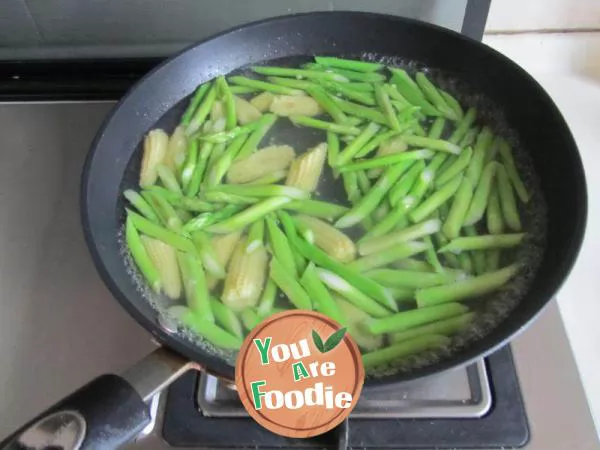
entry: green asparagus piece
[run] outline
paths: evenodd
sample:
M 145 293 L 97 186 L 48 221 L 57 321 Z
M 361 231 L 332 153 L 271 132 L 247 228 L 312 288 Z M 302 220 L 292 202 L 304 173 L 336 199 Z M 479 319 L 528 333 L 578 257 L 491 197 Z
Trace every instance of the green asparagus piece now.
M 222 181 L 225 175 L 230 168 L 234 160 L 244 145 L 247 140 L 247 135 L 240 135 L 232 141 L 211 168 L 208 174 L 206 182 L 208 186 L 216 186 Z
M 416 295 L 417 304 L 420 308 L 429 307 L 434 305 L 477 297 L 490 293 L 499 289 L 518 273 L 519 268 L 519 264 L 513 264 L 502 269 L 448 285 L 439 286 L 417 290 Z
M 473 128 L 469 129 L 465 135 L 459 143 L 459 147 L 464 148 L 471 146 L 476 142 L 476 139 L 479 133 L 479 129 L 475 127 L 476 128 Z
M 243 94 L 250 94 L 255 93 L 259 91 L 259 89 L 254 87 L 238 86 L 230 86 L 230 91 L 234 94 L 238 95 Z
M 434 193 L 409 213 L 409 218 L 414 222 L 420 222 L 429 216 L 456 193 L 462 181 L 463 176 L 459 175 Z
M 374 317 L 385 317 L 390 314 L 390 309 L 396 311 L 397 307 L 392 298 L 383 305 L 363 293 L 339 275 L 324 269 L 317 269 L 316 271 L 319 278 L 328 288 L 338 293 L 358 308 L 370 315 Z
M 366 370 L 391 363 L 396 363 L 403 358 L 407 356 L 425 351 L 442 347 L 449 345 L 450 341 L 447 337 L 439 335 L 432 334 L 430 335 L 419 336 L 391 346 L 364 354 L 362 356 L 363 365 Z
M 187 193 L 187 188 L 191 180 L 195 170 L 198 162 L 199 150 L 198 141 L 194 139 L 190 139 L 187 145 L 186 152 L 186 158 L 181 173 L 180 178 L 184 189 Z
M 160 220 L 152 207 L 140 194 L 133 190 L 129 189 L 124 191 L 123 195 L 144 217 L 153 222 L 158 224 Z
M 242 325 L 236 314 L 227 307 L 220 301 L 214 298 L 210 298 L 210 305 L 216 319 L 216 323 L 222 327 L 228 332 L 237 337 L 242 339 L 244 335 Z
M 298 201 L 293 201 L 283 207 L 287 209 L 319 218 L 330 220 L 334 220 L 347 212 L 348 208 L 340 205 L 318 200 L 296 200 Z
M 227 82 L 223 76 L 218 76 L 215 81 L 215 84 L 219 90 L 224 103 L 225 108 L 225 112 L 226 130 L 232 130 L 236 127 L 237 123 L 236 111 L 236 107 L 233 95 Z
M 188 126 L 196 110 L 211 86 L 210 81 L 209 83 L 205 83 L 198 86 L 191 99 L 188 106 L 183 114 L 180 122 L 184 127 Z
M 474 271 L 478 276 L 486 272 L 486 257 L 485 252 L 481 251 L 473 251 L 469 253 L 473 264 Z M 464 231 L 466 236 L 471 238 L 475 238 L 479 235 L 476 229 L 473 225 L 469 225 L 464 227 Z M 465 254 L 464 252 L 452 252 L 459 255 Z
M 250 225 L 248 233 L 246 252 L 250 253 L 256 249 L 264 245 L 264 240 L 265 220 L 258 220 Z
M 209 275 L 220 280 L 226 277 L 225 269 L 219 260 L 215 252 L 207 235 L 201 231 L 197 231 L 192 234 L 192 240 L 194 243 L 203 265 Z
M 469 165 L 473 152 L 472 147 L 468 147 L 463 149 L 458 157 L 454 161 L 448 160 L 452 162 L 446 167 L 448 168 L 440 167 L 439 174 L 435 178 L 435 183 L 436 187 L 440 187 L 448 182 L 457 175 L 463 172 Z
M 292 186 L 276 185 L 260 185 L 256 186 L 238 185 L 221 185 L 211 189 L 209 192 L 221 192 L 229 194 L 258 198 L 267 197 L 285 196 L 295 200 L 304 200 L 308 198 L 309 194 L 303 190 Z
M 301 284 L 314 301 L 316 310 L 321 313 L 331 318 L 341 324 L 346 326 L 346 319 L 339 307 L 319 277 L 317 270 L 314 263 L 310 262 L 306 268 L 300 280 Z
M 340 124 L 345 124 L 348 118 L 336 103 L 332 100 L 330 96 L 325 90 L 320 87 L 313 87 L 307 89 L 307 93 L 316 101 L 327 114 L 329 114 L 334 121 Z
M 209 114 L 216 99 L 217 95 L 217 90 L 213 84 L 199 104 L 197 109 L 190 119 L 186 129 L 186 133 L 188 136 L 192 135 L 197 132 L 204 123 Z
M 358 104 L 336 97 L 332 97 L 332 99 L 340 108 L 343 112 L 351 116 L 355 116 L 376 123 L 387 126 L 388 122 L 385 116 L 382 112 L 375 108 Z
M 229 82 L 238 85 L 248 87 L 255 88 L 260 91 L 264 91 L 271 92 L 276 94 L 289 95 L 304 95 L 304 92 L 300 90 L 278 85 L 271 83 L 263 81 L 253 79 L 241 76 L 233 76 L 229 78 Z
M 387 169 L 384 173 L 377 181 L 371 190 L 346 214 L 339 219 L 335 225 L 339 228 L 346 228 L 355 225 L 361 221 L 375 210 L 382 199 L 400 176 L 411 166 L 406 163 L 400 163 Z
M 336 160 L 336 167 L 342 166 L 352 160 L 365 144 L 379 131 L 380 127 L 378 124 L 371 122 L 365 127 L 355 139 L 340 152 Z
M 375 95 L 377 103 L 380 108 L 383 112 L 387 120 L 389 128 L 400 131 L 400 124 L 397 117 L 396 118 L 395 112 L 388 95 L 385 91 L 382 86 L 378 84 L 379 85 L 375 85 Z
M 494 136 L 488 127 L 484 127 L 479 134 L 476 141 L 473 151 L 473 155 L 466 172 L 466 175 L 470 180 L 473 186 L 477 186 L 483 171 L 483 166 L 486 154 L 493 141 Z
M 210 322 L 214 322 L 214 314 L 210 302 L 208 288 L 206 283 L 206 279 L 202 264 L 192 253 L 179 252 L 179 258 L 180 267 L 183 277 L 188 307 L 200 318 Z
M 259 302 L 257 306 L 257 314 L 261 317 L 268 317 L 273 311 L 275 302 L 277 298 L 277 286 L 273 280 L 269 279 L 267 281 Z
M 182 222 L 174 207 L 162 196 L 151 190 L 146 190 L 142 192 L 142 196 L 152 207 L 159 217 L 163 225 L 172 230 L 180 233 L 182 229 Z
M 425 261 L 409 258 L 407 258 L 396 262 L 392 265 L 398 269 L 405 270 L 421 272 L 426 272 L 430 273 L 434 271 L 430 264 Z M 451 271 L 454 269 L 447 269 L 446 267 L 445 272 Z
M 147 192 L 149 192 L 162 197 L 174 207 L 186 210 L 186 211 L 201 212 L 211 211 L 215 209 L 214 206 L 197 198 L 189 198 L 183 197 L 159 186 L 152 186 L 142 191 L 142 195 Z
M 303 69 L 278 67 L 264 66 L 255 66 L 251 68 L 256 73 L 267 76 L 291 77 L 301 79 L 325 79 L 335 81 L 345 82 L 350 81 L 345 77 L 335 73 Z
M 212 233 L 223 234 L 229 233 L 243 228 L 255 221 L 263 217 L 267 214 L 280 208 L 292 200 L 288 197 L 273 197 L 262 201 L 231 217 L 219 223 L 214 224 L 207 227 L 207 230 Z
M 314 81 L 308 81 L 305 79 L 290 78 L 270 76 L 271 77 L 266 78 L 271 82 L 277 85 L 285 86 L 291 88 L 305 91 L 310 88 L 318 86 Z
M 486 213 L 487 227 L 488 231 L 492 234 L 501 234 L 504 230 L 504 224 L 502 216 L 502 211 L 501 209 L 499 196 L 497 188 L 494 186 L 491 193 L 489 198 L 488 205 Z
M 471 324 L 476 314 L 471 312 L 465 314 L 442 320 L 418 327 L 413 328 L 402 332 L 395 333 L 390 336 L 391 344 L 400 343 L 419 337 L 435 334 L 447 336 L 455 334 L 464 330 Z
M 438 89 L 438 91 L 445 102 L 448 106 L 453 112 L 456 118 L 456 120 L 460 120 L 464 117 L 464 113 L 459 101 L 450 94 L 442 89 Z
M 516 233 L 512 234 L 499 234 L 483 235 L 468 237 L 459 237 L 450 241 L 450 243 L 437 250 L 441 253 L 448 252 L 458 253 L 462 251 L 483 250 L 505 248 L 511 248 L 520 244 L 525 236 L 525 233 Z
M 160 240 L 169 245 L 179 250 L 193 252 L 194 248 L 191 240 L 173 231 L 167 229 L 148 220 L 142 216 L 128 209 L 127 212 L 128 217 L 137 230 L 153 238 Z
M 403 201 L 412 189 L 418 179 L 426 168 L 425 163 L 421 160 L 419 160 L 404 174 L 390 191 L 388 195 L 389 200 L 393 207 L 399 205 L 406 211 Z
M 185 313 L 180 316 L 183 323 L 193 331 L 207 340 L 212 344 L 220 348 L 238 350 L 242 344 L 242 338 L 233 335 L 211 322 L 198 317 L 193 311 L 188 309 Z
M 449 139 L 450 142 L 458 145 L 465 136 L 475 121 L 477 112 L 475 108 L 469 108 L 463 118 L 458 122 L 456 127 Z
M 319 129 L 336 133 L 341 134 L 359 135 L 361 131 L 358 127 L 345 125 L 314 119 L 307 116 L 293 115 L 288 118 L 297 125 Z
M 357 90 L 348 83 L 333 82 L 324 80 L 319 80 L 319 83 L 328 90 L 337 94 L 341 94 L 343 96 L 347 98 L 369 106 L 374 106 L 376 102 L 372 93 L 370 92 L 366 92 L 363 90 Z
M 461 148 L 451 142 L 439 139 L 433 139 L 428 137 L 424 137 L 411 135 L 406 135 L 404 139 L 407 145 L 427 148 L 433 150 L 441 151 L 457 155 L 461 153 Z
M 429 272 L 421 272 L 405 270 L 385 269 L 376 269 L 366 273 L 367 276 L 387 287 L 399 287 L 416 289 L 452 283 L 465 277 L 465 274 L 461 272 L 435 273 Z
M 385 266 L 391 263 L 426 251 L 428 246 L 425 242 L 411 241 L 409 242 L 403 242 L 389 247 L 378 252 L 368 254 L 348 264 L 350 269 L 362 272 L 376 268 Z
M 430 158 L 434 153 L 433 151 L 426 149 L 420 149 L 406 152 L 393 154 L 355 162 L 343 166 L 338 169 L 340 173 L 359 170 L 363 170 L 389 166 L 398 163 L 426 159 Z
M 496 170 L 497 186 L 504 222 L 508 227 L 514 231 L 521 231 L 522 227 L 520 218 L 512 186 L 507 173 L 503 165 L 499 165 Z
M 516 168 L 510 147 L 506 141 L 502 139 L 498 144 L 499 145 L 498 149 L 507 174 L 518 196 L 523 203 L 528 203 L 530 196 L 523 182 L 522 181 Z
M 201 194 L 201 198 L 209 202 L 216 203 L 246 205 L 255 203 L 259 201 L 259 199 L 255 197 L 251 197 L 240 195 L 226 193 L 211 189 L 210 191 L 206 191 Z
M 126 220 L 125 233 L 126 243 L 133 260 L 153 291 L 160 292 L 162 287 L 160 274 L 150 259 L 142 242 L 139 234 L 133 221 L 129 215 Z
M 270 264 L 270 277 L 275 283 L 285 294 L 293 305 L 298 309 L 312 310 L 312 303 L 310 297 L 304 289 L 299 283 L 296 277 L 291 273 L 286 270 L 276 257 L 273 257 Z
M 315 59 L 316 63 L 328 67 L 338 68 L 362 72 L 374 72 L 379 70 L 383 68 L 383 64 L 362 61 L 350 60 L 334 57 L 324 57 L 316 56 Z
M 358 184 L 358 173 L 354 172 L 342 173 L 342 178 L 345 191 L 348 199 L 351 204 L 355 205 L 359 201 L 362 196 L 361 190 Z
M 394 130 L 380 132 L 374 137 L 365 145 L 361 148 L 359 152 L 354 156 L 357 158 L 362 158 L 368 155 L 373 151 L 383 144 L 387 141 L 397 136 L 402 133 Z
M 230 142 L 241 136 L 247 135 L 254 131 L 261 123 L 260 119 L 253 122 L 248 123 L 242 126 L 238 126 L 228 131 L 223 131 L 212 133 L 195 135 L 192 137 L 196 137 L 203 141 L 208 142 L 215 144 L 225 144 Z
M 294 259 L 293 252 L 285 235 L 278 227 L 272 216 L 266 216 L 266 222 L 271 250 L 273 254 L 279 261 L 288 273 L 298 276 L 298 271 Z
M 389 69 L 392 74 L 392 80 L 401 95 L 412 105 L 421 107 L 424 114 L 431 116 L 437 116 L 441 115 L 433 105 L 428 102 L 418 86 L 412 79 L 407 72 L 401 69 L 389 68 Z
M 381 82 L 385 81 L 385 76 L 382 74 L 374 72 L 363 72 L 338 68 L 324 66 L 320 64 L 314 63 L 309 63 L 302 66 L 304 68 L 311 70 L 317 70 L 324 71 L 336 74 L 346 78 L 348 80 L 353 81 L 375 83 Z
M 337 158 L 339 154 L 340 150 L 340 144 L 338 135 L 328 130 L 327 135 L 327 143 L 328 151 L 327 155 L 328 161 L 329 166 L 332 167 L 336 166 L 337 162 Z
M 441 227 L 441 221 L 438 219 L 430 219 L 425 221 L 400 230 L 395 231 L 385 235 L 376 237 L 367 237 L 360 240 L 358 244 L 359 254 L 364 256 L 383 251 L 399 244 L 406 243 L 435 233 L 439 231 Z
M 448 106 L 445 100 L 437 89 L 426 76 L 424 73 L 420 72 L 416 74 L 415 79 L 417 84 L 423 93 L 426 99 L 430 101 L 432 105 L 446 117 L 452 120 L 458 120 L 459 117 L 455 114 L 454 110 Z
M 464 220 L 464 225 L 472 225 L 478 222 L 483 216 L 488 206 L 490 193 L 492 188 L 495 175 L 499 164 L 495 162 L 490 162 L 485 168 L 476 188 L 467 213 Z
M 470 254 L 465 253 L 461 253 L 457 255 L 456 256 L 456 257 L 459 263 L 459 266 L 464 272 L 469 273 L 473 273 L 474 271 L 474 265 L 472 260 L 469 255 Z M 447 254 L 448 256 L 451 254 Z
M 471 203 L 473 196 L 473 187 L 469 178 L 463 176 L 463 178 L 452 202 L 452 205 L 442 229 L 445 236 L 450 239 L 454 239 L 458 237 Z
M 239 151 L 236 158 L 240 159 L 248 157 L 255 151 L 262 140 L 276 122 L 277 116 L 273 114 L 265 114 L 257 121 L 257 125 L 253 132 L 249 136 L 243 147 Z
M 183 194 L 174 173 L 167 167 L 163 164 L 158 164 L 157 169 L 158 177 L 166 188 L 170 191 L 180 195 Z
M 236 205 L 227 205 L 218 211 L 202 213 L 185 224 L 183 228 L 185 232 L 190 233 L 204 229 L 208 226 L 228 218 L 241 210 L 243 206 L 235 204 Z
M 396 228 L 403 228 L 407 226 L 408 222 L 403 205 L 398 205 L 391 210 L 382 220 L 376 222 L 362 238 L 373 238 L 384 235 Z
M 497 270 L 500 266 L 501 250 L 497 249 L 493 249 L 486 252 L 486 272 L 492 272 Z
M 434 268 L 435 272 L 440 273 L 444 273 L 444 269 L 439 259 L 434 246 L 432 240 L 430 236 L 424 236 L 423 241 L 427 244 L 427 248 L 425 254 L 425 258 L 428 263 Z
M 261 319 L 259 315 L 251 308 L 247 308 L 240 313 L 241 320 L 246 330 L 251 331 L 260 323 Z
M 384 318 L 370 320 L 367 325 L 370 331 L 375 334 L 404 331 L 422 325 L 463 314 L 468 311 L 467 307 L 458 303 L 447 303 L 445 304 L 427 307 L 420 307 L 418 309 L 401 312 Z M 427 289 L 438 289 L 437 287 Z M 417 292 L 422 292 L 423 290 Z

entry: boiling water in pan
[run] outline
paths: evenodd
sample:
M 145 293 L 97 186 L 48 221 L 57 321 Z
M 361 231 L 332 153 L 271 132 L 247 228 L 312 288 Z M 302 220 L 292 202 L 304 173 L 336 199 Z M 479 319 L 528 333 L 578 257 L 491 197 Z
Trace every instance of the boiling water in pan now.
M 417 71 L 424 71 L 435 84 L 457 98 L 465 110 L 469 107 L 477 107 L 477 126 L 488 125 L 495 134 L 503 137 L 511 144 L 517 168 L 531 196 L 529 203 L 521 211 L 523 228 L 527 233 L 526 240 L 508 260 L 518 260 L 524 268 L 502 291 L 468 303 L 471 309 L 477 312 L 477 318 L 467 330 L 453 337 L 448 347 L 406 358 L 401 364 L 384 372 L 368 374 L 374 376 L 388 375 L 400 371 L 406 371 L 434 363 L 459 351 L 488 333 L 503 320 L 510 320 L 510 312 L 524 297 L 543 256 L 546 230 L 546 219 L 545 204 L 539 183 L 526 149 L 520 145 L 518 138 L 504 118 L 500 109 L 484 96 L 474 91 L 459 79 L 414 61 L 409 61 L 396 57 L 384 57 L 367 53 L 362 55 L 343 55 L 346 57 L 384 63 L 389 66 L 401 67 L 413 74 Z M 292 145 L 298 154 L 325 140 L 325 133 L 317 130 L 295 127 L 287 120 L 279 120 L 261 145 L 282 144 Z M 168 316 L 167 308 L 173 305 L 172 301 L 149 290 L 128 255 L 121 234 L 119 238 L 125 263 L 139 290 L 160 316 Z M 348 201 L 341 180 L 335 180 L 327 167 L 320 182 L 317 192 L 313 197 L 348 206 Z M 218 349 L 196 335 L 185 331 L 180 331 L 183 337 L 190 340 L 203 351 L 221 357 L 231 365 L 235 364 L 235 354 Z M 153 128 L 162 128 L 170 134 L 174 129 L 188 102 L 187 97 L 161 118 Z M 141 143 L 129 164 L 120 190 L 137 187 L 142 149 Z M 270 65 L 297 67 L 308 60 L 307 58 L 286 58 L 268 61 Z M 352 238 L 360 237 L 360 231 L 356 229 L 349 232 Z M 239 70 L 242 75 L 253 76 L 249 70 Z M 442 137 L 447 138 L 451 130 L 447 129 Z M 508 262 L 505 255 L 501 267 Z

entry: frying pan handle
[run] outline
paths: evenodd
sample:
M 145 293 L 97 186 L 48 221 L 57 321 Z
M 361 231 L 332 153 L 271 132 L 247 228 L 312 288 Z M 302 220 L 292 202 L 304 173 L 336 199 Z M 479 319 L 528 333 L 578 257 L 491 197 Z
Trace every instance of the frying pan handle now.
M 154 395 L 164 389 L 188 370 L 199 367 L 166 348 L 159 348 L 134 365 L 121 376 L 113 375 L 103 375 L 91 381 L 29 422 L 0 443 L 0 450 L 34 450 L 62 449 L 67 450 L 90 449 L 115 449 L 135 438 L 151 420 L 148 402 Z

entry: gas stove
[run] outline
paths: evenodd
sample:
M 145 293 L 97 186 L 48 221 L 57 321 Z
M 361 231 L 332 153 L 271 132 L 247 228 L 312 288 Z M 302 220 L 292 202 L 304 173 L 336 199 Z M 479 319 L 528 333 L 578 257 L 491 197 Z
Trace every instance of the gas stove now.
M 173 447 L 202 447 L 210 442 L 216 448 L 246 448 L 250 447 L 290 449 L 297 448 L 418 448 L 443 445 L 448 448 L 467 448 L 477 446 L 494 447 L 521 447 L 528 441 L 529 431 L 510 351 L 507 347 L 488 359 L 479 361 L 474 365 L 402 384 L 364 389 L 357 405 L 343 426 L 318 438 L 302 440 L 283 438 L 264 430 L 251 420 L 242 406 L 234 389 L 225 382 L 207 374 L 190 374 L 170 389 L 166 399 L 162 432 L 163 439 Z

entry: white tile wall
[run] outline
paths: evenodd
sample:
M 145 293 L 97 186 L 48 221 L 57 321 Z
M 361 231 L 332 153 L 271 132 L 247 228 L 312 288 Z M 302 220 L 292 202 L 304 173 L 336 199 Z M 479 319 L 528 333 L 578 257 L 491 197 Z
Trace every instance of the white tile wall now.
M 533 73 L 572 74 L 583 76 L 600 82 L 600 32 L 580 32 L 576 33 L 565 33 L 510 35 L 485 35 L 483 42 L 508 56 L 520 65 Z
M 486 28 L 487 32 L 534 30 L 563 29 L 600 29 L 600 0 L 492 0 Z

